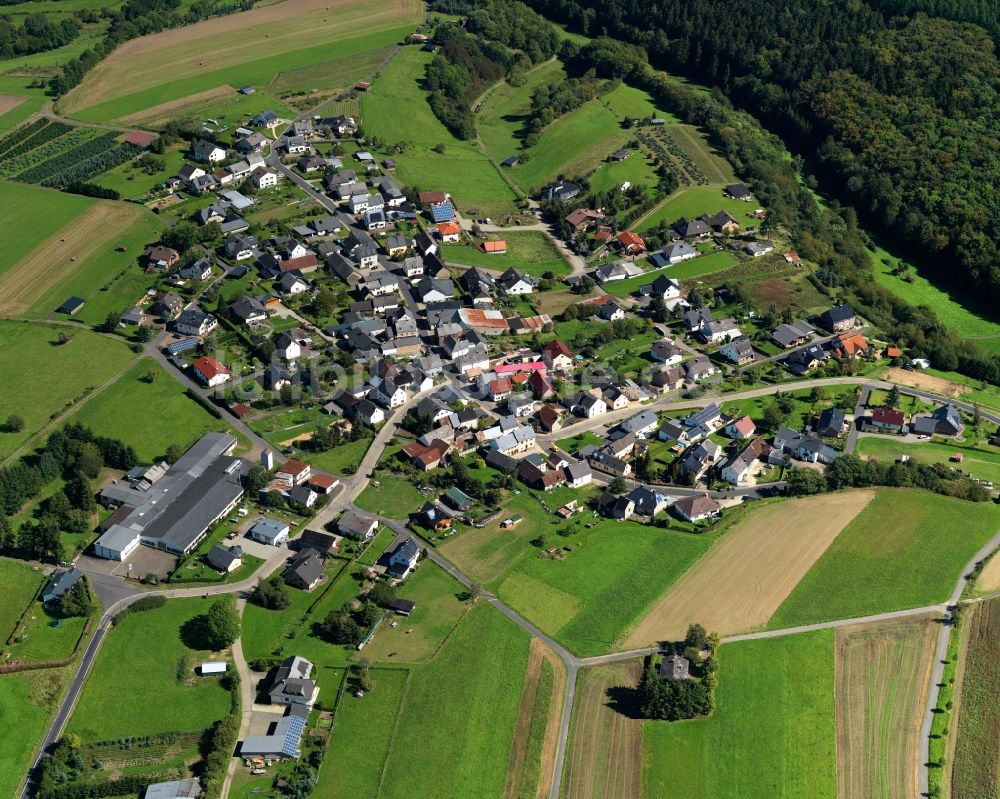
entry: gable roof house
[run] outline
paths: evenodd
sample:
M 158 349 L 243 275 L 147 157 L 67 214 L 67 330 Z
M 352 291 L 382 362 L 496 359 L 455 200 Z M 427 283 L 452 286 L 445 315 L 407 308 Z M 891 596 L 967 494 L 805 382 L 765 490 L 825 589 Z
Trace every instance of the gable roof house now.
M 218 321 L 214 316 L 195 309 L 188 309 L 181 312 L 173 323 L 173 328 L 176 332 L 184 335 L 205 336 L 217 327 Z
M 619 280 L 623 280 L 629 277 L 629 271 L 623 263 L 619 262 L 605 262 L 597 267 L 594 272 L 594 279 L 599 283 L 604 283 Z
M 719 461 L 722 455 L 721 447 L 713 441 L 705 439 L 696 444 L 687 450 L 682 457 L 680 463 L 681 469 L 687 474 L 692 475 L 698 480 L 713 466 Z
M 842 434 L 845 423 L 845 413 L 838 408 L 831 407 L 823 410 L 820 414 L 816 428 L 817 434 L 824 437 L 836 437 Z
M 879 407 L 872 410 L 870 414 L 863 419 L 863 426 L 869 429 L 882 430 L 888 430 L 894 432 L 900 432 L 903 428 L 905 424 L 905 416 L 903 412 L 893 408 L 883 407 Z
M 210 550 L 206 558 L 209 564 L 218 571 L 225 573 L 229 573 L 239 568 L 242 564 L 242 549 L 239 545 L 231 546 L 226 546 L 222 544 L 216 544 Z
M 734 233 L 738 232 L 741 226 L 738 220 L 727 211 L 723 209 L 715 214 L 702 216 L 703 221 L 716 232 L 725 233 Z
M 845 303 L 831 308 L 821 314 L 820 319 L 821 324 L 828 330 L 832 332 L 839 332 L 851 329 L 857 325 L 857 318 L 855 313 L 850 305 Z
M 738 440 L 747 438 L 753 435 L 756 430 L 756 427 L 749 414 L 728 423 L 724 429 L 725 434 L 730 438 Z
M 755 352 L 748 336 L 741 336 L 731 340 L 720 349 L 719 353 L 733 363 L 741 366 L 753 361 L 755 357 Z
M 711 230 L 706 222 L 700 219 L 689 219 L 682 217 L 673 225 L 673 229 L 681 239 L 700 238 L 710 235 Z
M 312 591 L 324 578 L 324 568 L 323 561 L 318 551 L 309 546 L 300 550 L 284 569 L 283 578 L 286 584 L 305 591 Z
M 264 322 L 267 318 L 267 312 L 265 307 L 258 299 L 244 296 L 235 301 L 229 308 L 230 317 L 235 321 L 246 325 L 250 327 L 254 327 Z
M 829 357 L 828 352 L 817 344 L 813 343 L 804 346 L 790 353 L 784 360 L 784 364 L 793 374 L 801 375 L 823 364 Z
M 203 139 L 199 139 L 192 147 L 192 155 L 196 161 L 214 163 L 223 161 L 226 157 L 226 150 L 218 145 Z
M 742 337 L 742 332 L 734 320 L 730 318 L 716 320 L 704 321 L 698 331 L 698 335 L 706 344 L 715 344 L 726 341 L 730 341 Z
M 646 246 L 642 237 L 637 233 L 630 231 L 620 231 L 617 236 L 617 240 L 624 253 L 631 255 L 641 254 L 646 252 Z
M 502 290 L 504 294 L 511 296 L 527 294 L 531 294 L 537 282 L 533 277 L 511 267 L 504 272 L 496 281 L 496 285 Z
M 768 456 L 768 461 L 773 464 L 785 462 L 781 455 L 789 455 L 793 458 L 800 461 L 828 465 L 834 461 L 841 453 L 826 444 L 818 437 L 797 431 L 787 427 L 781 427 L 775 435 L 771 452 Z
M 412 536 L 409 536 L 395 547 L 389 557 L 388 573 L 395 579 L 403 580 L 417 564 L 420 552 L 419 548 Z
M 161 245 L 156 245 L 147 249 L 145 254 L 148 268 L 155 271 L 165 271 L 171 268 L 178 263 L 180 259 L 180 255 L 175 249 Z
M 73 568 L 72 569 L 60 570 L 54 572 L 42 593 L 41 598 L 44 603 L 52 602 L 61 599 L 64 594 L 82 577 L 82 573 L 79 569 Z
M 369 540 L 374 537 L 379 525 L 378 519 L 353 510 L 348 509 L 337 521 L 337 528 L 344 536 L 358 540 Z
M 209 387 L 215 387 L 227 381 L 230 376 L 230 370 L 223 364 L 211 356 L 207 355 L 201 355 L 192 364 L 192 369 L 196 378 L 205 385 Z
M 771 334 L 771 339 L 780 346 L 786 349 L 791 347 L 800 345 L 809 340 L 816 331 L 814 327 L 807 322 L 803 321 L 796 321 L 791 323 L 779 325 Z
M 697 522 L 711 517 L 719 513 L 721 509 L 717 502 L 705 494 L 682 498 L 673 505 L 674 511 L 681 519 L 691 522 Z
M 644 297 L 658 297 L 665 301 L 676 299 L 680 297 L 680 288 L 679 283 L 663 274 L 661 274 L 651 283 L 640 286 L 638 294 Z
M 758 438 L 749 443 L 742 451 L 732 457 L 721 467 L 720 474 L 722 479 L 734 485 L 745 484 L 749 479 L 751 471 L 756 463 L 762 460 L 766 460 L 771 448 L 764 439 Z

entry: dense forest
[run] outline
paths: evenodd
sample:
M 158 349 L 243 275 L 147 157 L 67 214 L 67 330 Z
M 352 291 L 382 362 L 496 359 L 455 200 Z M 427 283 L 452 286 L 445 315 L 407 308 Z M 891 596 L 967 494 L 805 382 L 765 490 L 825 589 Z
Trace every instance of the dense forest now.
M 912 256 L 953 279 L 960 279 L 1000 296 L 1000 169 L 1000 68 L 989 33 L 977 26 L 928 16 L 891 17 L 887 14 L 928 5 L 957 8 L 965 3 L 925 0 L 814 3 L 809 0 L 660 0 L 653 6 L 646 0 L 530 0 L 533 7 L 591 37 L 605 34 L 644 47 L 653 64 L 717 87 L 784 137 L 795 151 L 811 154 L 810 166 L 833 189 Z M 983 2 L 983 22 L 996 11 Z

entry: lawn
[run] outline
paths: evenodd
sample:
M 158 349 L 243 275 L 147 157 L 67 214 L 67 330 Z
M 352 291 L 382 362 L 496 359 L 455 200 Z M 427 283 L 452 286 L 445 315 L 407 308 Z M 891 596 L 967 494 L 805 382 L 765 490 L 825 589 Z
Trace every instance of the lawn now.
M 445 261 L 503 271 L 512 266 L 521 271 L 539 278 L 547 272 L 552 272 L 558 277 L 566 276 L 571 270 L 570 266 L 549 237 L 539 231 L 526 231 L 522 232 L 505 232 L 502 236 L 507 245 L 507 252 L 501 255 L 487 254 L 471 244 L 446 245 L 442 247 L 442 256 Z
M 645 722 L 643 733 L 644 796 L 670 795 L 698 799 L 837 799 L 837 771 L 833 632 L 828 630 L 779 638 L 724 645 L 719 654 L 717 708 L 710 718 L 681 722 Z
M 60 660 L 70 657 L 83 631 L 86 622 L 86 618 L 78 617 L 58 619 L 47 611 L 44 605 L 36 603 L 27 619 L 23 632 L 25 636 L 23 642 L 14 644 L 10 648 L 12 658 L 27 661 L 47 661 Z M 58 621 L 58 627 L 52 626 L 52 621 Z
M 4 601 L 0 606 L 0 641 L 6 641 L 8 636 L 12 633 L 19 619 L 41 588 L 44 575 L 25 563 L 9 560 L 0 560 L 0 585 L 4 586 L 5 596 Z
M 655 227 L 662 221 L 672 224 L 681 217 L 696 218 L 706 214 L 713 214 L 721 210 L 729 211 L 744 227 L 756 227 L 760 221 L 747 215 L 759 206 L 755 203 L 748 203 L 726 197 L 723 193 L 721 184 L 682 189 L 639 226 L 639 232 Z
M 267 86 L 276 74 L 329 61 L 333 56 L 344 58 L 393 45 L 409 33 L 421 18 L 422 8 L 409 0 L 399 0 L 373 9 L 364 3 L 343 0 L 330 6 L 320 2 L 302 3 L 293 15 L 275 6 L 263 6 L 247 12 L 208 20 L 185 27 L 183 33 L 169 30 L 128 43 L 93 69 L 82 84 L 60 101 L 61 111 L 89 121 L 105 121 L 120 118 L 224 86 Z M 258 32 L 254 37 L 245 35 L 248 28 Z
M 871 797 L 907 797 L 917 794 L 916 778 L 919 759 L 919 729 L 925 706 L 937 625 L 932 619 L 925 617 L 875 625 L 842 628 L 836 632 L 836 688 L 841 796 L 845 799 L 867 799 Z
M 947 599 L 968 559 L 1000 528 L 1000 508 L 990 503 L 974 503 L 916 490 L 880 490 L 874 500 L 846 527 L 772 617 L 768 626 L 778 628 L 836 619 L 843 619 L 939 603 Z
M 49 669 L 18 674 L 0 676 L 0 719 L 8 733 L 0 736 L 0 792 L 0 796 L 9 797 L 17 795 L 36 749 L 44 734 L 61 693 L 66 676 L 66 669 Z
M 624 161 L 608 161 L 601 165 L 590 177 L 590 187 L 593 192 L 610 192 L 620 188 L 626 181 L 633 186 L 644 186 L 648 188 L 653 188 L 658 184 L 651 158 L 642 150 L 636 150 Z
M 653 603 L 709 546 L 710 540 L 636 523 L 603 520 L 588 531 L 578 524 L 569 537 L 548 535 L 548 547 L 571 545 L 574 549 L 561 559 L 539 558 L 538 550 L 519 560 L 505 576 L 491 585 L 503 600 L 573 651 L 582 655 L 601 654 L 613 648 Z M 519 526 L 528 527 L 528 519 Z
M 250 660 L 284 653 L 288 641 L 296 635 L 300 628 L 307 608 L 319 598 L 321 589 L 311 593 L 299 590 L 289 589 L 291 603 L 289 607 L 281 611 L 265 609 L 248 602 L 244 610 L 242 639 L 245 657 Z
M 568 453 L 575 455 L 581 447 L 589 445 L 599 446 L 603 443 L 603 439 L 591 432 L 583 432 L 569 438 L 560 439 L 555 441 L 556 446 Z
M 64 328 L 24 322 L 0 321 L 0 370 L 5 375 L 4 390 L 0 394 L 0 420 L 6 420 L 10 414 L 18 414 L 26 422 L 23 432 L 0 432 L 0 457 L 5 457 L 25 443 L 55 416 L 67 409 L 120 372 L 127 364 L 132 356 L 124 344 L 85 330 Z M 71 337 L 67 343 L 59 344 L 58 335 L 65 332 Z M 86 370 L 79 368 L 85 362 Z
M 403 151 L 390 155 L 397 163 L 396 178 L 400 183 L 424 190 L 444 190 L 449 192 L 460 210 L 476 209 L 480 214 L 496 216 L 514 212 L 516 196 L 484 154 L 474 144 L 456 139 L 432 113 L 422 86 L 425 66 L 433 56 L 416 48 L 402 50 L 381 74 L 370 91 L 362 97 L 361 109 L 364 126 L 395 146 L 397 142 L 403 145 Z M 399 125 L 400 119 L 408 121 L 404 128 Z
M 408 479 L 388 474 L 379 473 L 377 479 L 379 486 L 375 487 L 372 480 L 354 502 L 357 506 L 365 510 L 398 519 L 407 519 L 411 513 L 416 513 L 426 501 L 425 497 L 419 493 Z
M 857 450 L 858 454 L 882 461 L 895 461 L 905 454 L 913 461 L 925 464 L 934 464 L 939 463 L 953 467 L 960 466 L 965 473 L 980 479 L 991 481 L 1000 487 L 1000 449 L 985 444 L 980 448 L 961 443 L 927 441 L 908 444 L 896 437 L 890 436 L 864 436 L 859 439 Z M 961 464 L 950 462 L 951 456 L 958 453 L 964 456 Z
M 967 614 L 962 635 L 968 636 L 964 677 L 962 681 L 952 778 L 951 796 L 955 799 L 985 799 L 996 795 L 1000 789 L 1000 747 L 998 743 L 997 728 L 1000 723 L 1000 703 L 997 699 L 998 671 L 1000 658 L 1000 601 L 995 599 L 983 603 Z
M 300 451 L 297 456 L 313 465 L 318 469 L 335 474 L 353 474 L 357 469 L 373 439 L 368 437 L 345 443 L 325 452 L 312 452 Z
M 95 178 L 90 182 L 100 186 L 117 191 L 125 198 L 143 198 L 151 190 L 161 185 L 169 177 L 177 174 L 185 164 L 185 156 L 188 150 L 186 144 L 170 147 L 163 157 L 166 165 L 163 170 L 149 174 L 142 166 L 144 159 L 137 161 L 131 160 Z
M 150 462 L 163 456 L 168 446 L 175 443 L 188 447 L 205 433 L 211 431 L 230 431 L 225 422 L 212 416 L 198 403 L 186 396 L 180 383 L 172 378 L 151 358 L 144 358 L 103 393 L 87 404 L 74 416 L 73 421 L 83 423 L 100 435 L 115 437 L 134 447 L 141 461 Z
M 94 200 L 80 196 L 23 184 L 0 182 L 0 207 L 4 207 L 4 212 L 0 217 L 0 239 L 6 243 L 0 254 L 0 276 L 26 256 L 40 243 L 77 217 L 94 204 Z
M 210 654 L 189 648 L 183 639 L 185 625 L 208 610 L 212 600 L 196 599 L 173 599 L 163 608 L 130 614 L 108 634 L 68 726 L 68 731 L 79 734 L 85 742 L 89 742 L 169 731 L 194 731 L 206 729 L 229 711 L 230 696 L 215 677 L 191 677 L 187 670 L 183 680 L 178 680 L 178 673 L 188 660 L 192 666 Z M 114 704 L 107 701 L 111 695 L 115 698 Z
M 529 645 L 529 635 L 485 603 L 468 614 L 438 656 L 429 664 L 413 669 L 384 771 L 379 796 L 383 799 L 410 799 L 415 796 L 436 796 L 473 799 L 503 795 L 508 761 L 523 683 Z M 326 755 L 343 763 L 333 750 Z

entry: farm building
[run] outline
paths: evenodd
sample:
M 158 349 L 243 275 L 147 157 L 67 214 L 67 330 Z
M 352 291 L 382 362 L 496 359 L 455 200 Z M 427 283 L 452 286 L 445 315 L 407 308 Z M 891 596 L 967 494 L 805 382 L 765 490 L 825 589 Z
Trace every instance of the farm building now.
M 289 527 L 287 523 L 274 519 L 265 517 L 256 522 L 250 529 L 248 534 L 254 540 L 263 543 L 275 546 L 280 546 L 288 541 Z
M 86 301 L 79 297 L 71 296 L 56 309 L 56 313 L 60 313 L 68 315 L 75 315 L 82 309 Z

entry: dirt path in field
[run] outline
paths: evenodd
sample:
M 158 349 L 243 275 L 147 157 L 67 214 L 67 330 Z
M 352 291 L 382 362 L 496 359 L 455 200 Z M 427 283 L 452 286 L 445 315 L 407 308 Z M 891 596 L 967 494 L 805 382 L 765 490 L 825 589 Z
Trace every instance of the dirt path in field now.
M 758 510 L 719 540 L 667 592 L 638 624 L 623 645 L 623 649 L 632 649 L 682 637 L 689 624 L 699 622 L 709 630 L 725 635 L 748 631 L 764 625 L 846 525 L 875 497 L 873 491 L 853 491 L 792 500 Z
M 141 207 L 123 203 L 102 203 L 94 205 L 75 220 L 37 247 L 0 277 L 0 315 L 9 316 L 22 315 L 53 286 L 64 280 L 91 257 L 106 247 L 113 247 L 115 238 L 126 231 L 143 212 Z
M 163 103 L 120 118 L 125 124 L 138 124 L 143 123 L 154 126 L 158 125 L 173 117 L 178 110 L 193 105 L 235 95 L 237 89 L 228 85 L 218 86 L 218 87 Z
M 583 674 L 577 695 L 573 738 L 568 755 L 569 759 L 563 793 L 565 799 L 633 799 L 641 795 L 641 778 L 642 722 L 632 708 L 619 706 L 619 702 L 631 692 L 616 692 L 617 688 L 633 689 L 638 683 L 641 667 L 638 660 L 587 669 Z
M 0 94 L 0 115 L 5 114 L 23 102 L 27 98 L 19 95 L 8 95 Z
M 951 397 L 958 397 L 962 394 L 967 393 L 971 390 L 969 387 L 938 377 L 917 371 L 910 371 L 898 368 L 891 368 L 885 374 L 885 379 L 903 386 L 907 386 Z
M 917 785 L 920 725 L 925 701 L 937 628 L 931 616 L 906 621 L 838 629 L 836 640 L 836 691 L 838 770 L 838 799 L 867 799 L 876 796 L 886 799 L 906 799 L 918 795 Z
M 541 768 L 536 799 L 548 794 L 551 783 L 553 760 L 563 694 L 565 687 L 565 677 L 561 661 L 538 638 L 532 638 L 520 707 L 514 734 L 514 742 L 509 761 L 504 799 L 525 799 L 519 788 L 526 768 L 533 769 L 535 764 L 525 764 L 531 728 L 538 701 L 537 693 L 543 664 L 547 660 L 553 669 L 553 690 L 547 711 L 545 735 L 542 745 Z

